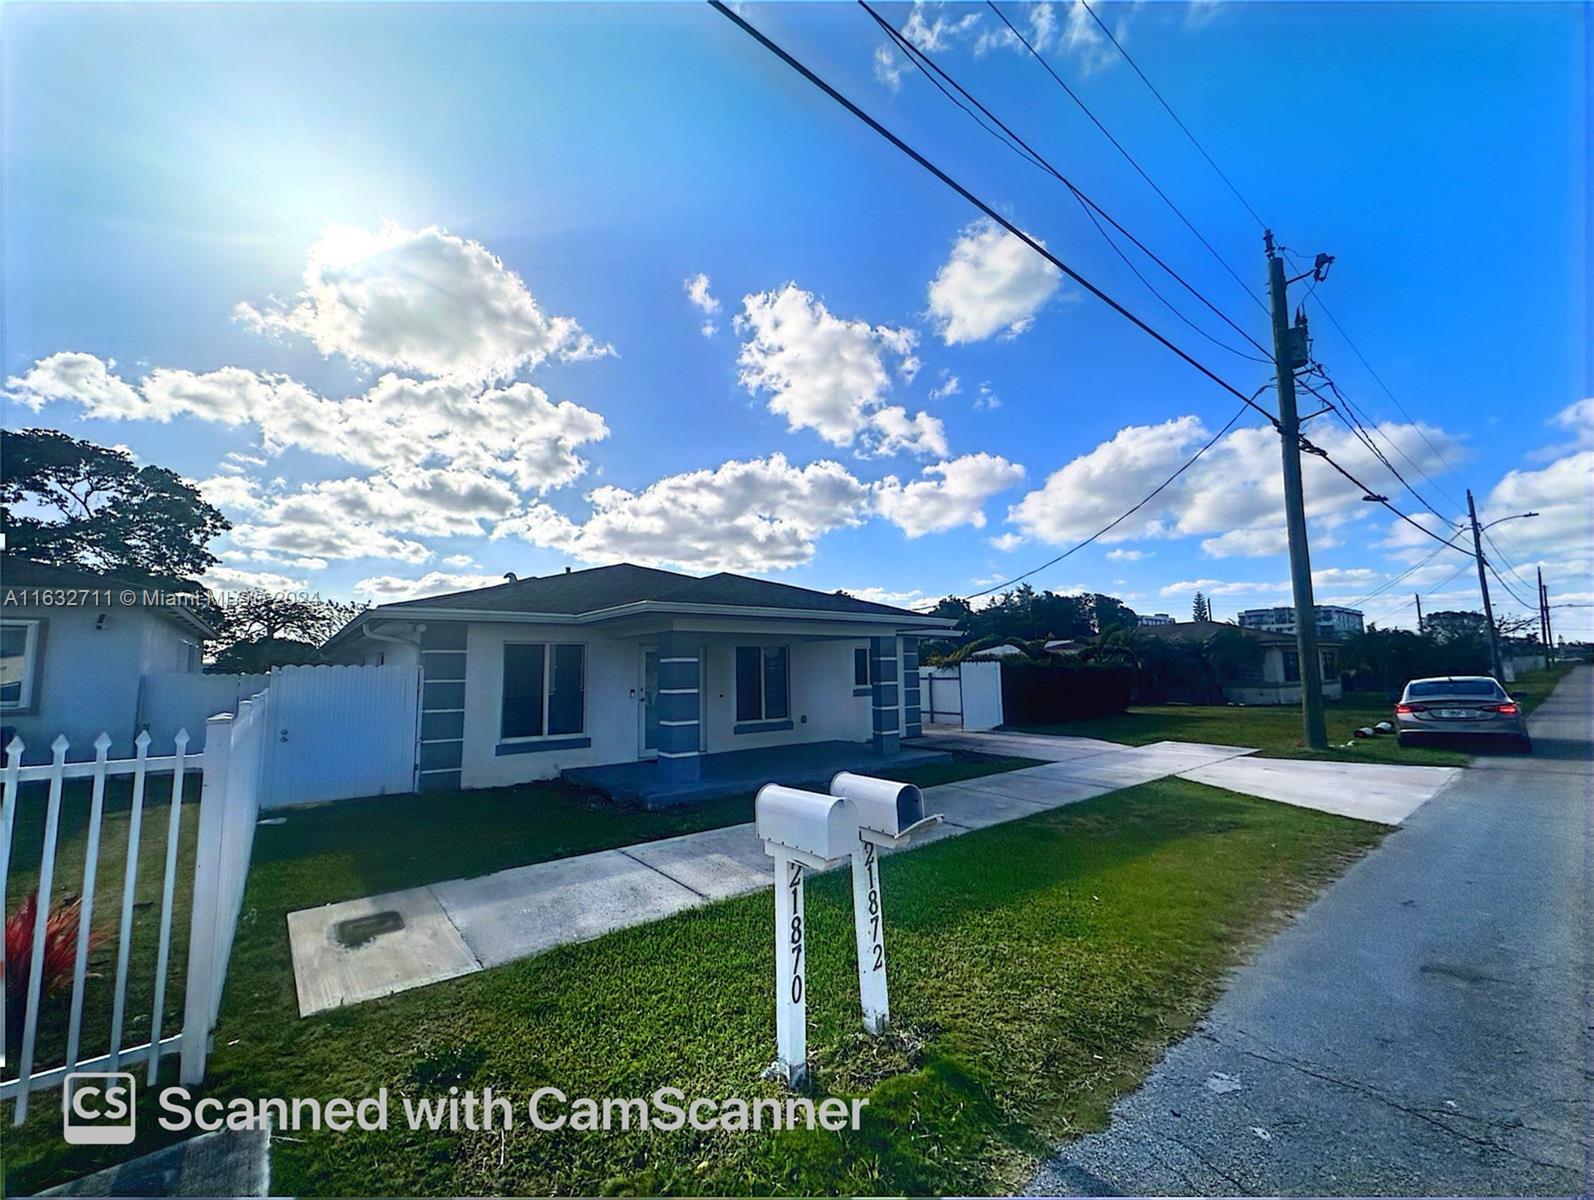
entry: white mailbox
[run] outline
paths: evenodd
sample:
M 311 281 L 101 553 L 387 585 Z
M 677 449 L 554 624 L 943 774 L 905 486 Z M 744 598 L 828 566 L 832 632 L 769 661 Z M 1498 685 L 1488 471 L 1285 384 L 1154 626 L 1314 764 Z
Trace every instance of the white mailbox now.
M 841 771 L 830 781 L 830 793 L 850 801 L 856 807 L 860 838 L 890 847 L 903 845 L 913 833 L 940 823 L 941 816 L 925 816 L 923 792 L 914 785 Z
M 766 852 L 777 857 L 784 856 L 808 866 L 823 869 L 848 857 L 857 844 L 858 824 L 857 810 L 846 797 L 821 794 L 770 783 L 760 789 L 755 800 L 756 833 L 765 843 Z

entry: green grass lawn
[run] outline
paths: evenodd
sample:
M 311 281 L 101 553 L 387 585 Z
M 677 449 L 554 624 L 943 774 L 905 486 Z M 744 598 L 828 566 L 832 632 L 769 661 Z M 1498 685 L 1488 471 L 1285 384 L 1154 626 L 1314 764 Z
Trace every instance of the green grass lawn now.
M 859 1133 L 542 1133 L 522 1123 L 511 1133 L 292 1133 L 273 1142 L 273 1190 L 279 1194 L 917 1194 L 998 1192 L 1016 1185 L 1056 1140 L 1101 1125 L 1112 1098 L 1136 1084 L 1168 1043 L 1188 1030 L 1210 1003 L 1227 968 L 1383 835 L 1370 825 L 1169 779 L 883 859 L 882 870 L 897 1036 L 881 1042 L 859 1034 L 847 879 L 832 873 L 809 885 L 809 1042 L 820 1092 L 870 1099 Z M 418 810 L 407 797 L 359 819 L 334 807 L 261 829 L 206 1090 L 215 1096 L 366 1096 L 385 1084 L 397 1098 L 490 1086 L 521 1101 L 546 1083 L 575 1096 L 644 1096 L 666 1083 L 706 1097 L 776 1095 L 760 1074 L 773 1056 L 772 946 L 768 892 L 725 902 L 458 980 L 302 1020 L 297 1014 L 284 917 L 291 910 L 499 862 L 545 856 L 529 817 L 500 832 L 501 809 L 468 809 L 469 796 L 418 832 L 405 827 Z M 21 1130 L 6 1129 L 5 1183 L 8 1194 L 49 1185 L 126 1156 L 127 1148 L 68 1148 L 60 1141 L 58 1112 L 43 1102 Z M 606 821 L 573 808 L 552 840 L 569 849 L 594 849 Z M 607 814 L 631 837 L 680 832 L 647 822 L 706 820 L 698 814 Z M 161 1143 L 148 1096 L 140 1098 L 140 1153 Z
M 1431 746 L 1399 747 L 1392 735 L 1368 739 L 1354 739 L 1354 729 L 1392 718 L 1391 701 L 1384 694 L 1354 693 L 1325 705 L 1330 749 L 1319 754 L 1301 746 L 1301 716 L 1297 706 L 1246 707 L 1165 705 L 1133 707 L 1123 715 L 1042 726 L 1019 726 L 1020 731 L 1092 737 L 1134 745 L 1173 740 L 1256 747 L 1263 757 L 1463 766 L 1469 761 L 1467 752 Z M 1544 699 L 1571 667 L 1559 666 L 1527 674 L 1510 687 L 1528 711 Z

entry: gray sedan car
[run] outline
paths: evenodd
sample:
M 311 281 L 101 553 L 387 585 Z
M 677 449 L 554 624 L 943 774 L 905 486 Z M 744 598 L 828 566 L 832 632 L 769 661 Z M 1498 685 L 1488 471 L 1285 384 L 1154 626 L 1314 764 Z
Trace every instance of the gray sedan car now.
M 1523 713 L 1514 699 L 1494 678 L 1486 676 L 1454 676 L 1428 678 L 1409 681 L 1395 707 L 1398 743 L 1402 746 L 1412 745 L 1416 739 L 1433 735 L 1501 736 L 1510 738 L 1525 751 L 1531 751 L 1531 742 Z

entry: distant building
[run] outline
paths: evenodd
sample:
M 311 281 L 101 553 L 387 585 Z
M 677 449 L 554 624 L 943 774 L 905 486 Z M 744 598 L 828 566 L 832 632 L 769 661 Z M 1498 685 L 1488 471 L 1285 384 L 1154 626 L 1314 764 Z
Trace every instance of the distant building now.
M 1300 703 L 1302 689 L 1299 659 L 1292 632 L 1288 635 L 1209 621 L 1174 622 L 1152 629 L 1147 636 L 1170 642 L 1204 643 L 1221 634 L 1238 634 L 1240 638 L 1256 647 L 1256 661 L 1233 667 L 1222 683 L 1223 697 L 1230 703 L 1242 705 L 1292 705 Z M 1324 698 L 1337 700 L 1343 697 L 1343 683 L 1338 670 L 1338 647 L 1318 646 L 1318 652 Z M 1204 703 L 1208 701 L 1197 698 L 1193 702 Z
M 1328 640 L 1341 640 L 1364 632 L 1363 611 L 1338 606 L 1318 605 L 1316 609 L 1318 637 Z M 1295 610 L 1292 605 L 1246 610 L 1238 613 L 1238 623 L 1245 628 L 1284 634 L 1295 634 Z
M 1158 626 L 1163 626 L 1175 624 L 1175 619 L 1168 614 L 1161 613 L 1152 615 L 1140 614 L 1137 618 L 1137 623 L 1139 627 Z

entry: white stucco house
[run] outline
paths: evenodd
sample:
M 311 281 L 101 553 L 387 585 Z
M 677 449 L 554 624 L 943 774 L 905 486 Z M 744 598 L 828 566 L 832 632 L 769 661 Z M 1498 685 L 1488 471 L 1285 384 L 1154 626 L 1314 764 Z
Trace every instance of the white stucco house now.
M 194 595 L 81 570 L 47 566 L 9 557 L 0 558 L 0 747 L 20 735 L 26 747 L 25 762 L 49 761 L 51 742 L 60 734 L 69 740 L 68 760 L 93 759 L 94 741 L 102 731 L 112 738 L 111 757 L 128 757 L 134 752 L 141 682 L 148 673 L 199 673 L 203 643 L 217 633 L 198 607 L 174 598 Z
M 641 794 L 654 784 L 687 786 L 707 774 L 707 764 L 745 751 L 828 746 L 896 753 L 901 738 L 920 734 L 917 640 L 920 635 L 946 636 L 954 622 L 855 598 L 726 573 L 701 577 L 623 564 L 508 581 L 500 585 L 385 605 L 364 611 L 330 641 L 324 651 L 335 661 L 362 664 L 418 664 L 422 673 L 417 783 L 422 790 L 501 786 L 561 775 L 601 784 L 601 769 Z

